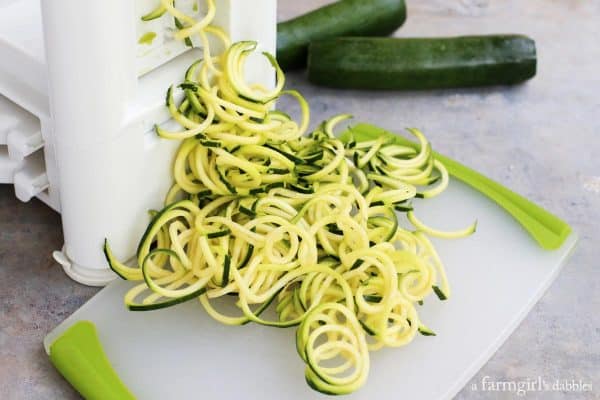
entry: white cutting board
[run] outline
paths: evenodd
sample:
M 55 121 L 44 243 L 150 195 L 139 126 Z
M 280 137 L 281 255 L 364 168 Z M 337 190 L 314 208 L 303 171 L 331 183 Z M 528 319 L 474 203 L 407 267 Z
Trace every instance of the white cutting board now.
M 413 343 L 401 349 L 386 349 L 372 354 L 370 376 L 364 388 L 346 398 L 377 400 L 405 398 L 424 400 L 451 399 L 485 363 L 513 331 L 553 281 L 576 244 L 576 234 L 571 235 L 561 249 L 551 252 L 543 251 L 514 220 L 494 203 L 461 183 L 453 180 L 449 189 L 440 197 L 417 204 L 417 214 L 423 221 L 444 229 L 460 228 L 478 219 L 478 233 L 467 239 L 450 241 L 436 240 L 435 243 L 446 266 L 453 293 L 448 301 L 440 302 L 433 294 L 419 310 L 422 321 L 437 333 L 436 337 L 417 337 Z M 122 297 L 131 284 L 120 281 L 109 285 L 46 337 L 46 347 L 77 320 L 90 320 L 96 324 L 101 342 L 117 373 L 140 400 L 191 399 L 290 399 L 305 400 L 327 397 L 311 391 L 304 381 L 304 365 L 296 353 L 294 341 L 294 328 L 285 330 L 252 325 L 240 327 L 223 326 L 209 318 L 197 300 L 171 309 L 148 313 L 129 313 L 124 307 Z

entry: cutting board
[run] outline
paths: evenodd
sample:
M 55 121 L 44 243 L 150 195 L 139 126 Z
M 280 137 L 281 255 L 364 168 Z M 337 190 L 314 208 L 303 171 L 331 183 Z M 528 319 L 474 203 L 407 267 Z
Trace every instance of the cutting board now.
M 453 180 L 448 190 L 437 198 L 419 202 L 416 206 L 416 215 L 425 222 L 441 229 L 457 229 L 479 220 L 477 233 L 470 238 L 459 240 L 434 240 L 435 244 L 446 266 L 453 293 L 449 301 L 441 302 L 432 294 L 418 310 L 423 322 L 438 334 L 434 337 L 418 336 L 412 344 L 400 349 L 384 349 L 371 355 L 371 372 L 367 383 L 360 391 L 346 398 L 377 400 L 404 398 L 424 400 L 451 399 L 485 363 L 514 330 L 553 281 L 575 246 L 577 238 L 573 233 L 559 250 L 543 251 L 514 220 L 494 203 L 463 184 Z M 147 313 L 128 312 L 123 305 L 123 296 L 131 284 L 120 280 L 105 288 L 46 337 L 45 348 L 77 321 L 88 320 L 95 324 L 106 353 L 116 372 L 137 398 L 143 400 L 186 399 L 285 399 L 301 400 L 327 398 L 310 390 L 303 379 L 304 366 L 294 348 L 294 329 L 281 330 L 252 324 L 241 327 L 224 326 L 208 317 L 199 303 L 194 301 L 170 309 Z

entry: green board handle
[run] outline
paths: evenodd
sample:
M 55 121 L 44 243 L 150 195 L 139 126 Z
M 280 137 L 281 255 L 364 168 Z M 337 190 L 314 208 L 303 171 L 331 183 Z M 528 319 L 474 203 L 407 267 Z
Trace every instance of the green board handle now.
M 449 174 L 480 192 L 495 202 L 517 220 L 544 250 L 553 250 L 560 248 L 572 231 L 571 227 L 565 222 L 551 213 L 511 190 L 450 158 L 434 152 L 434 157 L 447 167 Z M 400 145 L 409 146 L 418 150 L 420 145 L 403 137 L 395 135 L 380 128 L 369 124 L 359 124 L 352 127 L 341 136 L 342 141 L 348 141 L 351 137 L 358 142 L 374 140 L 383 135 L 389 136 L 391 140 Z
M 50 358 L 53 364 L 68 382 L 87 400 L 135 400 L 135 398 L 121 380 L 113 369 L 104 352 L 93 323 L 86 321 L 79 321 L 71 327 L 50 346 Z

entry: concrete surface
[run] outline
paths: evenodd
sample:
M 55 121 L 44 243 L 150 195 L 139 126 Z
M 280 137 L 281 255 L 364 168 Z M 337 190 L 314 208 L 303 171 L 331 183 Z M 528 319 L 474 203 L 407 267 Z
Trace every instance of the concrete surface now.
M 349 112 L 364 120 L 395 130 L 410 126 L 419 127 L 427 133 L 437 149 L 466 163 L 541 204 L 570 222 L 582 238 L 579 247 L 559 278 L 515 333 L 456 398 L 461 400 L 522 398 L 515 393 L 482 391 L 482 381 L 523 382 L 543 379 L 550 384 L 558 379 L 592 384 L 592 392 L 560 391 L 531 392 L 523 397 L 531 399 L 600 399 L 600 226 L 600 0 L 423 0 L 409 2 L 409 19 L 397 36 L 425 35 L 429 36 L 504 32 L 527 34 L 537 40 L 539 55 L 539 74 L 533 81 L 519 87 L 413 93 L 379 93 L 331 90 L 314 87 L 306 83 L 303 73 L 290 74 L 288 86 L 300 89 L 310 101 L 315 123 L 337 112 Z M 97 291 L 71 282 L 52 260 L 50 254 L 62 245 L 60 217 L 37 201 L 22 205 L 15 199 L 10 186 L 0 186 L 0 399 L 77 399 L 77 395 L 51 366 L 42 349 L 43 336 Z M 279 17 L 286 18 L 327 2 L 317 0 L 299 1 L 281 0 Z

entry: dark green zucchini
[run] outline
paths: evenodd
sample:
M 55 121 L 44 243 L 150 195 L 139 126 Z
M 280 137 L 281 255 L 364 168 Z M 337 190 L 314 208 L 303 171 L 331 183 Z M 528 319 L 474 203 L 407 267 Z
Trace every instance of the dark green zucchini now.
M 527 37 L 518 35 L 492 35 L 488 36 L 470 36 L 447 38 L 339 38 L 315 42 L 310 44 L 308 73 L 310 82 L 321 85 L 340 88 L 413 90 L 514 84 L 522 82 L 535 76 L 537 62 L 535 41 Z
M 308 44 L 312 41 L 343 36 L 386 36 L 392 33 L 406 21 L 406 8 L 404 0 L 342 0 L 285 22 L 278 24 L 277 45 L 277 59 L 282 69 L 289 70 L 306 66 Z

